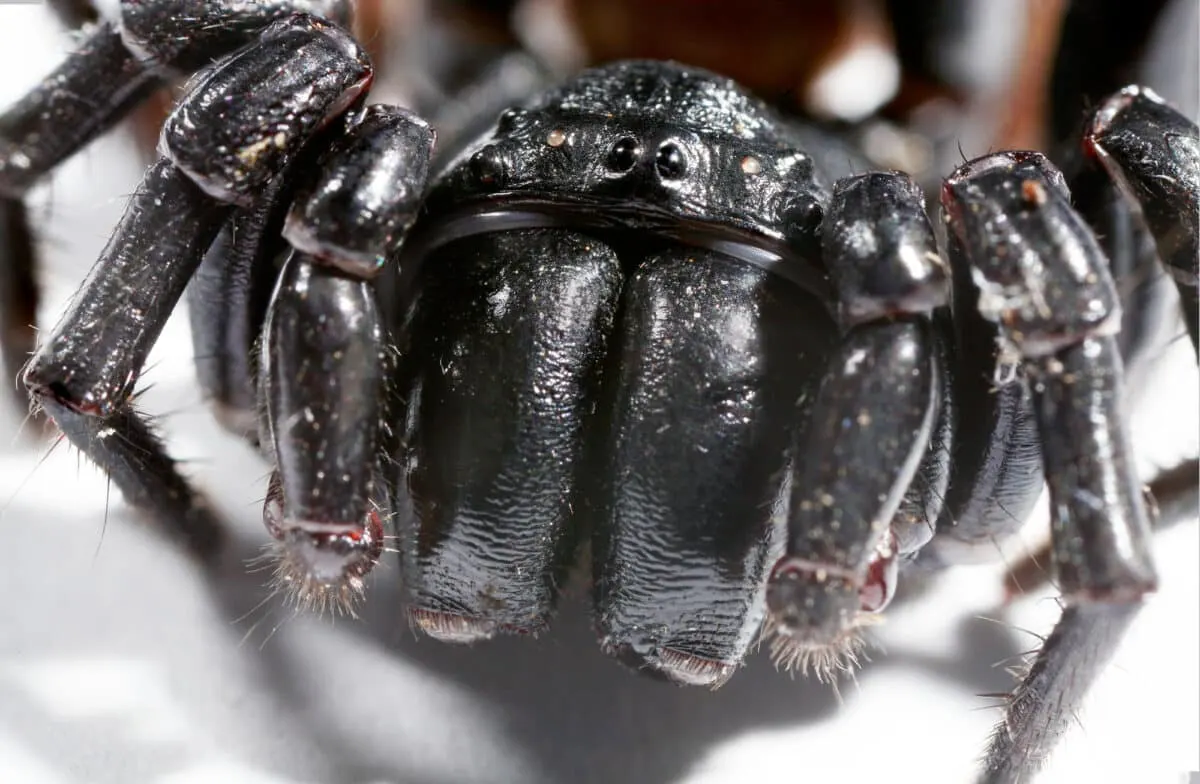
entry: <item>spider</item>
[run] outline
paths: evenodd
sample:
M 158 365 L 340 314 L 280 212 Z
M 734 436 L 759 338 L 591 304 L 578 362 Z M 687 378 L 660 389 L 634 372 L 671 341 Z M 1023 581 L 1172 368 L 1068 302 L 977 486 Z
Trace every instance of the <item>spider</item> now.
M 163 127 L 161 150 L 87 285 L 24 372 L 26 386 L 73 443 L 103 466 L 134 504 L 153 509 L 198 553 L 216 550 L 220 531 L 129 402 L 145 355 L 189 281 L 200 378 L 226 426 L 260 446 L 275 465 L 263 518 L 278 547 L 278 581 L 304 603 L 350 607 L 384 548 L 384 519 L 395 516 L 414 625 L 436 638 L 460 643 L 543 629 L 579 539 L 590 536 L 601 647 L 630 666 L 682 683 L 717 686 L 731 676 L 765 622 L 777 659 L 826 677 L 855 657 L 858 634 L 892 599 L 900 568 L 939 567 L 954 543 L 995 537 L 1023 518 L 1046 477 L 1051 484 L 1060 585 L 1074 602 L 1010 707 L 1012 734 L 1000 733 L 988 763 L 999 781 L 1036 766 L 1044 742 L 1025 712 L 1057 697 L 1069 707 L 1087 685 L 1074 656 L 1102 655 L 1154 582 L 1145 509 L 1128 458 L 1120 411 L 1121 361 L 1114 335 L 1121 304 L 1102 248 L 1071 204 L 1064 176 L 1038 153 L 1003 153 L 963 164 L 942 191 L 950 246 L 939 250 L 917 184 L 899 172 L 856 173 L 836 140 L 777 113 L 726 78 L 669 62 L 623 62 L 586 71 L 502 114 L 495 128 L 434 168 L 432 127 L 405 109 L 364 105 L 371 67 L 333 9 L 270 3 L 234 25 L 218 3 L 179 32 L 207 31 L 180 48 L 175 7 L 128 2 L 121 29 L 103 26 L 66 70 L 107 69 L 110 109 L 132 102 L 147 74 L 128 47 L 186 71 L 235 49 L 192 83 Z M 1177 208 L 1196 203 L 1195 127 L 1142 87 L 1114 94 L 1095 114 L 1086 145 L 1140 202 L 1162 258 L 1176 273 L 1195 345 L 1195 214 Z M 24 137 L 0 166 L 10 196 L 111 118 L 83 114 L 65 125 L 80 134 L 54 140 L 11 121 Z M 77 109 L 48 87 L 5 118 L 28 121 Z M 293 248 L 280 267 L 281 237 Z

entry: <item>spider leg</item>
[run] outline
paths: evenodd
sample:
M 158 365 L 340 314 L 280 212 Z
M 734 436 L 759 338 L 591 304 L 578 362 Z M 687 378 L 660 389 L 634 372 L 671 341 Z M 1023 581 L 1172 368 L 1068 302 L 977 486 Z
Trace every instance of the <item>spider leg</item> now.
M 1158 474 L 1149 483 L 1145 489 L 1152 527 L 1156 534 L 1183 522 L 1194 521 L 1200 513 L 1200 461 L 1191 458 Z M 1005 576 L 1006 593 L 1011 597 L 1030 593 L 1043 587 L 1052 576 L 1047 568 L 1052 559 L 1052 549 L 1048 540 L 1044 545 L 1031 552 L 1009 567 Z
M 1097 157 L 1125 195 L 1138 205 L 1156 244 L 1159 256 L 1177 286 L 1189 335 L 1196 350 L 1200 353 L 1200 268 L 1200 129 L 1146 87 L 1126 87 L 1101 105 L 1084 137 L 1085 149 Z
M 219 524 L 179 473 L 145 418 L 132 409 L 131 400 L 134 368 L 138 368 L 166 320 L 193 267 L 218 228 L 226 209 L 207 198 L 167 160 L 148 170 L 121 223 L 67 316 L 28 366 L 24 380 L 31 394 L 73 445 L 104 469 L 132 506 L 151 513 L 200 557 L 211 557 L 219 544 Z
M 63 431 L 75 445 L 110 471 L 113 479 L 133 504 L 195 498 L 170 488 L 185 486 L 157 440 L 148 437 L 145 423 L 130 411 L 133 388 L 149 351 L 230 210 L 211 193 L 245 204 L 291 163 L 306 142 L 353 104 L 367 87 L 371 71 L 365 57 L 347 34 L 311 17 L 296 16 L 264 30 L 260 43 L 225 61 L 192 88 L 165 125 L 161 147 L 166 157 L 150 167 L 104 251 L 65 315 L 28 364 L 23 377 L 31 394 L 55 418 L 62 416 Z M 185 525 L 185 517 L 170 515 L 170 505 L 150 509 L 172 525 Z M 146 459 L 156 468 L 141 475 L 129 468 Z M 198 128 L 222 128 L 229 136 L 195 132 Z M 220 100 L 225 95 L 254 96 L 235 103 Z M 79 417 L 96 417 L 97 425 L 83 425 Z M 111 426 L 117 437 L 99 438 Z
M 1000 327 L 1001 351 L 1023 362 L 1030 377 L 1051 500 L 1052 551 L 1067 610 L 1027 678 L 1018 687 L 988 752 L 984 780 L 991 782 L 1021 781 L 1038 771 L 1147 593 L 1155 589 L 1157 580 L 1150 555 L 1148 517 L 1129 449 L 1122 409 L 1123 367 L 1113 334 L 1121 316 L 1119 298 L 1104 255 L 1087 225 L 1072 209 L 1063 176 L 1039 153 L 1000 153 L 965 164 L 947 180 L 941 197 L 957 246 L 953 263 L 969 268 L 979 290 L 978 313 Z
M 0 370 L 3 374 L 2 379 L 8 382 L 14 381 L 34 350 L 36 334 L 30 327 L 35 323 L 40 294 L 36 278 L 36 253 L 32 228 L 29 221 L 27 208 L 21 198 L 0 198 Z M 10 395 L 10 399 L 24 409 L 26 398 Z
M 428 124 L 403 109 L 379 105 L 369 107 L 318 162 L 318 177 L 301 187 L 286 220 L 284 235 L 296 250 L 286 264 L 268 310 L 259 363 L 264 437 L 279 467 L 263 513 L 269 531 L 280 544 L 281 578 L 297 591 L 297 600 L 321 605 L 332 599 L 340 609 L 362 593 L 362 578 L 380 558 L 383 545 L 381 522 L 372 504 L 387 496 L 383 459 L 387 454 L 384 378 L 388 369 L 383 322 L 372 283 L 387 259 L 394 257 L 420 206 L 430 168 L 435 133 Z
M 185 95 L 163 129 L 162 147 L 166 156 L 147 171 L 118 228 L 70 308 L 30 362 L 24 378 L 36 395 L 50 395 L 82 412 L 103 415 L 123 406 L 151 347 L 218 230 L 228 208 L 209 196 L 245 204 L 293 159 L 308 139 L 361 95 L 370 80 L 370 68 L 349 35 L 307 16 L 277 23 L 265 32 L 261 43 L 226 61 Z M 221 95 L 255 96 L 235 104 L 221 100 Z M 222 128 L 222 132 L 196 133 L 196 128 Z M 292 79 L 275 78 L 282 71 Z
M 1059 620 L 1041 648 L 1030 669 L 1007 700 L 1004 718 L 994 731 L 986 753 L 981 783 L 994 784 L 1025 782 L 1039 769 L 1075 718 L 1079 708 L 1092 685 L 1105 668 L 1143 605 L 1139 602 L 1123 603 L 1083 603 L 1066 606 Z
M 124 47 L 115 24 L 105 23 L 93 28 L 84 41 L 42 84 L 0 116 L 0 203 L 3 207 L 4 230 L 0 235 L 0 309 L 5 326 L 0 334 L 0 366 L 6 379 L 14 379 L 33 351 L 39 294 L 36 282 L 36 249 L 23 200 L 24 193 L 41 177 L 96 136 L 108 129 L 127 109 L 153 90 L 158 80 Z
M 2 238 L 15 244 L 0 247 L 0 274 L 14 283 L 0 287 L 0 310 L 5 328 L 0 333 L 0 357 L 6 377 L 14 377 L 32 351 L 33 336 L 30 331 L 38 305 L 34 247 L 21 208 L 7 202 L 20 199 L 41 178 L 101 134 L 162 87 L 165 78 L 178 73 L 189 73 L 250 42 L 268 24 L 297 10 L 312 10 L 343 22 L 348 16 L 347 0 L 272 0 L 256 3 L 226 1 L 198 3 L 191 0 L 124 1 L 121 22 L 104 21 L 87 26 L 81 45 L 35 88 L 0 116 L 0 191 L 6 227 Z M 51 8 L 70 27 L 80 26 L 96 17 L 91 4 L 82 0 L 57 0 Z
M 383 330 L 370 283 L 330 269 L 310 255 L 297 252 L 286 263 L 264 324 L 260 370 L 266 414 L 264 438 L 279 464 L 264 509 L 264 521 L 270 534 L 280 543 L 279 579 L 295 591 L 294 599 L 322 610 L 331 599 L 337 609 L 351 605 L 363 591 L 361 579 L 382 555 L 383 533 L 370 502 L 383 490 L 378 488 L 384 371 Z
M 218 516 L 182 476 L 146 417 L 127 406 L 100 417 L 83 413 L 48 396 L 41 403 L 67 439 L 101 468 L 117 486 L 133 508 L 153 513 L 155 522 L 165 522 L 164 530 L 188 552 L 203 562 L 212 562 L 220 553 L 224 540 L 224 533 Z
M 131 108 L 161 84 L 155 70 L 125 47 L 118 24 L 104 22 L 90 29 L 79 48 L 67 56 L 61 65 L 35 88 L 0 116 L 0 193 L 11 198 L 19 197 L 38 180 L 93 139 L 107 130 Z
M 25 383 L 38 399 L 50 398 L 83 414 L 106 416 L 125 406 L 144 360 L 227 213 L 227 208 L 206 196 L 170 160 L 162 159 L 147 171 L 127 207 L 124 216 L 88 278 L 56 328 L 44 340 L 24 372 Z
M 1112 93 L 1127 84 L 1147 80 L 1194 109 L 1186 53 L 1191 48 L 1196 10 L 1191 3 L 1155 0 L 1132 5 L 1115 0 L 1068 3 L 1059 47 L 1050 79 L 1034 93 L 1042 95 L 1041 104 L 1048 108 L 1048 144 L 1008 145 L 1014 147 L 1047 149 L 1066 175 L 1074 198 L 1073 206 L 1092 226 L 1111 263 L 1113 276 L 1122 290 L 1124 313 L 1118 338 L 1126 364 L 1129 386 L 1136 394 L 1147 359 L 1153 358 L 1176 325 L 1178 274 L 1165 271 L 1137 198 L 1122 198 L 1119 186 L 1125 177 L 1112 178 L 1106 170 L 1117 161 L 1096 161 L 1103 153 L 1086 142 L 1101 115 L 1096 108 L 1120 99 Z M 1146 135 L 1142 168 L 1158 168 L 1140 176 L 1173 175 L 1169 144 L 1163 136 Z M 1120 135 L 1128 134 L 1132 122 L 1146 130 L 1165 119 L 1166 107 L 1154 110 L 1134 105 L 1131 114 L 1117 120 Z M 1181 290 L 1185 308 L 1192 302 L 1188 325 L 1195 325 L 1195 288 L 1190 295 Z M 1180 132 L 1188 122 L 1179 116 L 1170 123 Z M 1196 228 L 1195 216 L 1180 214 Z M 1191 281 L 1195 281 L 1195 255 L 1193 251 Z
M 233 209 L 186 289 L 195 367 L 200 388 L 217 421 L 230 432 L 248 441 L 252 446 L 259 447 L 257 366 L 256 349 L 271 296 L 278 279 L 280 267 L 288 248 L 281 231 L 292 192 L 286 174 L 271 182 L 251 207 Z
M 950 274 L 938 253 L 920 189 L 906 175 L 874 173 L 839 180 L 823 223 L 823 256 L 836 286 L 844 335 L 832 357 L 816 400 L 797 438 L 785 554 L 774 567 L 767 592 L 775 658 L 783 664 L 814 665 L 820 678 L 853 661 L 855 630 L 887 605 L 894 592 L 901 547 L 910 553 L 929 541 L 929 529 L 897 513 L 927 451 L 944 391 L 939 337 L 930 314 L 949 303 Z

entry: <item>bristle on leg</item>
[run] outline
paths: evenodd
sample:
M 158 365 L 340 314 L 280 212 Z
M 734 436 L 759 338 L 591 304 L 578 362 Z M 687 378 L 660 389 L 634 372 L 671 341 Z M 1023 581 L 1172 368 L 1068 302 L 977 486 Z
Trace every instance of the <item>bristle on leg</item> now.
M 357 617 L 357 608 L 365 596 L 365 578 L 376 565 L 386 548 L 383 522 L 377 510 L 372 508 L 360 524 L 286 520 L 284 516 L 281 485 L 277 473 L 271 480 L 263 511 L 264 523 L 272 538 L 262 561 L 272 564 L 273 574 L 270 583 L 272 590 L 285 596 L 288 603 L 300 611 Z
M 760 639 L 767 644 L 772 663 L 779 669 L 806 677 L 811 674 L 823 683 L 836 683 L 842 675 L 852 676 L 869 658 L 866 654 L 870 644 L 864 633 L 865 628 L 882 622 L 882 614 L 861 612 L 855 618 L 855 623 L 847 628 L 831 641 L 824 643 L 818 643 L 795 636 L 768 614 Z

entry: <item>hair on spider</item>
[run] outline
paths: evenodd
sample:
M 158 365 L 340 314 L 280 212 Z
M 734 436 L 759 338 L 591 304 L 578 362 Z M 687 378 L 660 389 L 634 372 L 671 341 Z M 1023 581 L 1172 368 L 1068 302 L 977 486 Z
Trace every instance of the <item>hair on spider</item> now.
M 292 606 L 302 612 L 324 615 L 358 617 L 357 607 L 365 599 L 365 585 L 363 577 L 356 575 L 332 582 L 316 578 L 283 542 L 272 541 L 264 546 L 267 551 L 266 557 L 273 565 L 273 572 L 268 585 L 272 593 L 284 597 L 285 604 Z
M 358 618 L 358 609 L 365 598 L 368 576 L 376 571 L 383 554 L 399 552 L 394 545 L 397 537 L 389 532 L 393 516 L 372 497 L 367 521 L 358 528 L 340 526 L 341 530 L 317 534 L 297 528 L 282 530 L 279 525 L 281 514 L 279 502 L 280 484 L 277 475 L 272 475 L 263 508 L 265 517 L 275 516 L 266 523 L 272 538 L 262 546 L 263 552 L 247 564 L 254 570 L 272 572 L 268 584 L 271 596 L 281 596 L 285 605 L 302 612 L 311 612 L 321 616 Z M 330 574 L 328 569 L 319 572 L 305 554 L 315 536 L 320 536 L 318 547 L 333 547 L 350 556 L 335 564 L 337 574 Z
M 832 641 L 821 644 L 813 644 L 799 640 L 782 630 L 769 613 L 762 627 L 759 644 L 766 643 L 771 660 L 775 667 L 794 675 L 807 676 L 811 674 L 821 682 L 835 686 L 841 676 L 854 677 L 854 673 L 866 662 L 870 661 L 867 651 L 873 647 L 878 647 L 878 642 L 869 639 L 867 630 L 871 627 L 883 623 L 885 617 L 880 613 L 859 612 L 851 625 L 846 628 Z

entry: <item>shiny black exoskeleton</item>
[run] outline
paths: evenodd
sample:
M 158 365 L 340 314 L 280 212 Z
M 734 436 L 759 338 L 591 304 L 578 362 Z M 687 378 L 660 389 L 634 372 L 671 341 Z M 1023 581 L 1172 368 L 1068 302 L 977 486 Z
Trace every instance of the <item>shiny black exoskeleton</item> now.
M 412 299 L 399 349 L 408 360 L 400 390 L 410 409 L 402 459 L 419 534 L 406 567 L 416 589 L 414 618 L 433 635 L 476 640 L 502 629 L 533 633 L 545 624 L 580 535 L 591 536 L 598 620 L 604 646 L 629 662 L 690 682 L 718 682 L 731 673 L 759 632 L 772 518 L 780 504 L 793 434 L 837 339 L 820 260 L 819 225 L 829 186 L 797 133 L 733 84 L 712 74 L 661 63 L 626 63 L 590 72 L 501 117 L 491 138 L 462 155 L 434 185 L 409 249 Z
M 142 362 L 187 287 L 200 382 L 228 427 L 258 445 L 273 466 L 263 517 L 278 554 L 278 582 L 304 603 L 351 607 L 393 532 L 409 596 L 408 617 L 429 635 L 455 643 L 544 629 L 578 553 L 589 552 L 600 645 L 629 665 L 682 683 L 717 686 L 732 675 L 764 628 L 777 661 L 828 676 L 854 658 L 860 628 L 875 621 L 894 595 L 900 570 L 947 565 L 964 546 L 991 541 L 1022 523 L 1046 479 L 1051 488 L 1056 566 L 1069 609 L 1013 705 L 1064 722 L 1086 684 L 1156 578 L 1148 549 L 1148 518 L 1125 435 L 1118 331 L 1123 303 L 1094 230 L 1073 208 L 1064 176 L 1038 152 L 1003 152 L 963 164 L 940 192 L 949 241 L 939 250 L 921 189 L 904 173 L 872 171 L 838 141 L 779 114 L 725 78 L 680 64 L 631 61 L 588 70 L 505 111 L 480 140 L 442 140 L 456 155 L 435 153 L 435 128 L 407 110 L 365 103 L 373 72 L 365 52 L 340 26 L 282 3 L 206 3 L 200 11 L 226 20 L 225 32 L 179 49 L 192 1 L 125 2 L 122 25 L 102 25 L 57 80 L 84 90 L 96 68 L 113 75 L 76 134 L 53 138 L 42 125 L 81 110 L 45 88 L 0 118 L 0 191 L 9 201 L 122 111 L 149 79 L 215 62 L 191 84 L 163 128 L 159 154 L 82 291 L 23 371 L 26 386 L 69 439 L 105 468 L 133 503 L 156 512 L 197 553 L 219 549 L 219 527 L 130 402 Z M 1174 276 L 1196 342 L 1196 204 L 1200 186 L 1197 129 L 1148 90 L 1129 88 L 1100 107 L 1084 145 L 1140 204 L 1160 256 Z M 997 740 L 1027 750 L 1054 727 L 1030 721 L 1035 737 Z M 339 18 L 335 2 L 304 9 Z M 1021 756 L 998 751 L 989 758 L 1001 767 Z

